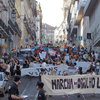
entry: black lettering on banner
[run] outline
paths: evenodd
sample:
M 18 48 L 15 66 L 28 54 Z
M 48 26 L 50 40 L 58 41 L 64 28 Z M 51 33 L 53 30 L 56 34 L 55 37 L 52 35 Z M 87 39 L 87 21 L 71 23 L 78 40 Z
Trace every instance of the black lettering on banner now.
M 45 75 L 48 73 L 45 71 L 44 74 Z
M 36 75 L 39 75 L 37 74 L 39 73 L 35 72 Z
M 57 85 L 56 89 L 61 89 L 61 86 L 60 81 L 61 80 L 57 79 Z
M 53 90 L 56 89 L 56 80 L 52 80 L 52 88 Z M 55 88 L 54 89 L 54 87 L 55 87 Z
M 100 88 L 99 81 L 99 77 L 97 77 L 97 88 Z
M 85 84 L 84 88 L 88 88 L 88 78 L 85 78 Z
M 80 78 L 78 78 L 77 87 L 80 88 L 80 84 L 81 82 Z
M 35 69 L 39 72 L 40 72 L 39 69 Z
M 64 70 L 62 75 L 64 75 L 66 71 L 65 72 Z
M 54 69 L 52 68 L 45 68 L 45 71 L 50 72 Z
M 73 87 L 73 79 L 71 79 L 71 83 L 70 86 L 71 84 L 71 89 L 75 89 Z
M 55 72 L 59 71 L 56 69 L 59 67 L 54 67 L 54 72 Z
M 62 75 L 59 73 L 62 71 L 58 71 L 58 75 Z
M 89 77 L 89 88 L 92 88 L 92 79 L 93 78 Z
M 60 79 L 61 90 L 63 88 L 64 89 L 63 83 L 63 79 Z
M 28 72 L 32 77 L 33 73 L 34 72 L 30 73 L 32 72 Z
M 50 75 L 50 73 L 47 74 Z
M 46 67 L 45 69 L 45 73 L 46 71 L 49 72 L 49 71 Z
M 65 82 L 68 80 L 64 79 L 64 89 L 67 89 L 66 84 Z
M 67 79 L 67 89 L 73 89 L 73 80 L 71 79 Z
M 53 69 L 54 68 L 49 68 L 49 72 L 51 72 Z
M 77 87 L 83 89 L 88 88 L 88 78 L 80 78 L 82 79 L 78 78 Z
M 83 87 L 83 79 L 82 77 L 80 82 L 81 90 Z
M 96 87 L 95 86 L 95 78 L 93 76 L 92 81 L 92 88 Z

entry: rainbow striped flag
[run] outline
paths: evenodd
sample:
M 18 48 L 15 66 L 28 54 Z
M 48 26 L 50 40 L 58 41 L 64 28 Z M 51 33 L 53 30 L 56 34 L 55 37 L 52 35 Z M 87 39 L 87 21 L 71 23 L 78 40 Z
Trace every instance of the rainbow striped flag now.
M 43 47 L 41 48 L 48 53 L 49 53 L 47 48 Z
M 10 54 L 10 56 L 15 56 L 17 52 L 17 50 L 15 48 Z
M 41 48 L 45 51 L 48 51 L 48 49 L 44 47 Z
M 49 53 L 51 56 L 55 56 L 56 52 L 54 50 L 50 49 L 48 49 Z

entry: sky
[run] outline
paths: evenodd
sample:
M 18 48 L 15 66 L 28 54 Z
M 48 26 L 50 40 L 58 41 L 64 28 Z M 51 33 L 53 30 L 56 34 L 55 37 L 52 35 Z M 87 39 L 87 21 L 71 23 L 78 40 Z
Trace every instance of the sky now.
M 59 27 L 63 20 L 63 13 L 62 9 L 63 5 L 63 0 L 38 0 L 36 1 L 40 2 L 42 10 L 43 16 L 43 23 L 46 23 L 50 25 L 55 27 L 55 26 Z

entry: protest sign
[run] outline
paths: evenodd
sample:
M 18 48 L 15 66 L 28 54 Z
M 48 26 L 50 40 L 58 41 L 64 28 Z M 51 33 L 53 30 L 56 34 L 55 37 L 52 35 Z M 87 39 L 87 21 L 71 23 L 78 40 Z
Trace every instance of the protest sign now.
M 84 73 L 90 68 L 91 62 L 77 62 L 77 66 L 79 67 L 83 67 L 82 68 L 83 73 Z
M 58 65 L 54 66 L 50 65 L 46 65 L 48 66 L 44 68 L 45 70 L 44 74 L 46 75 L 50 75 L 51 71 L 54 70 L 55 74 L 59 76 L 61 76 L 65 74 L 65 72 L 68 72 L 68 75 L 75 75 L 76 73 L 74 72 L 78 69 L 70 67 L 63 64 L 64 65 Z M 25 68 L 21 70 L 21 74 L 22 76 L 26 75 L 35 76 L 39 76 L 40 71 L 41 73 L 41 68 L 43 67 L 39 67 L 43 65 L 39 64 L 34 64 L 33 68 Z M 83 72 L 86 72 L 88 70 L 91 63 L 85 62 L 79 62 L 78 66 L 81 66 L 83 68 Z
M 48 95 L 63 95 L 72 94 L 79 93 L 83 94 L 92 93 L 100 93 L 100 75 L 96 75 L 84 74 L 85 75 L 81 75 L 65 76 L 58 76 L 48 75 L 50 76 L 43 75 L 42 77 L 42 81 L 44 84 L 44 88 L 47 92 Z
M 45 70 L 44 74 L 46 75 L 50 75 L 51 71 L 54 70 L 55 74 L 60 76 L 65 75 L 63 74 L 67 71 L 68 67 L 69 66 L 64 65 L 66 66 L 60 65 L 58 66 L 49 66 L 44 68 Z M 40 71 L 41 73 L 41 68 L 43 67 L 38 67 L 36 68 L 25 68 L 21 70 L 21 76 L 27 75 L 34 76 L 39 76 Z M 74 72 L 73 71 L 73 73 L 74 73 Z

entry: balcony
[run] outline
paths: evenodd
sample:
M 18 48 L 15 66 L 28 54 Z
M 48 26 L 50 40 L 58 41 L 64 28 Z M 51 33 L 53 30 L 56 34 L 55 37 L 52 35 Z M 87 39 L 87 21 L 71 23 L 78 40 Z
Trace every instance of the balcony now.
M 8 27 L 9 29 L 12 33 L 13 35 L 15 32 L 15 26 L 11 19 L 9 19 L 8 23 Z
M 96 4 L 99 0 L 87 0 L 86 7 L 85 5 L 84 12 L 84 16 L 90 16 L 90 15 L 94 8 Z
M 35 35 L 36 35 L 33 30 L 33 33 L 29 25 L 27 18 L 24 16 L 24 23 L 26 28 L 28 32 L 32 37 L 33 41 L 34 40 L 33 36 L 36 37 Z
M 4 8 L 5 11 L 7 11 L 7 6 L 6 8 L 7 4 L 7 0 L 0 0 L 0 2 Z
M 22 33 L 17 23 L 15 21 L 15 29 L 18 33 L 18 34 L 21 38 Z
M 10 4 L 14 7 L 15 5 L 15 0 L 8 0 Z
M 86 1 L 88 0 L 79 0 L 79 5 L 77 9 L 76 16 L 75 26 L 76 25 L 80 25 L 79 24 L 83 16 L 83 11 L 86 4 Z
M 5 34 L 3 35 L 7 37 L 8 35 L 8 27 L 7 26 L 1 18 L 0 19 L 0 33 L 1 33 Z
M 71 29 L 71 36 L 75 34 L 77 34 L 77 32 L 78 26 L 73 26 Z
M 94 36 L 93 37 L 93 46 L 96 47 L 100 47 L 100 31 Z

